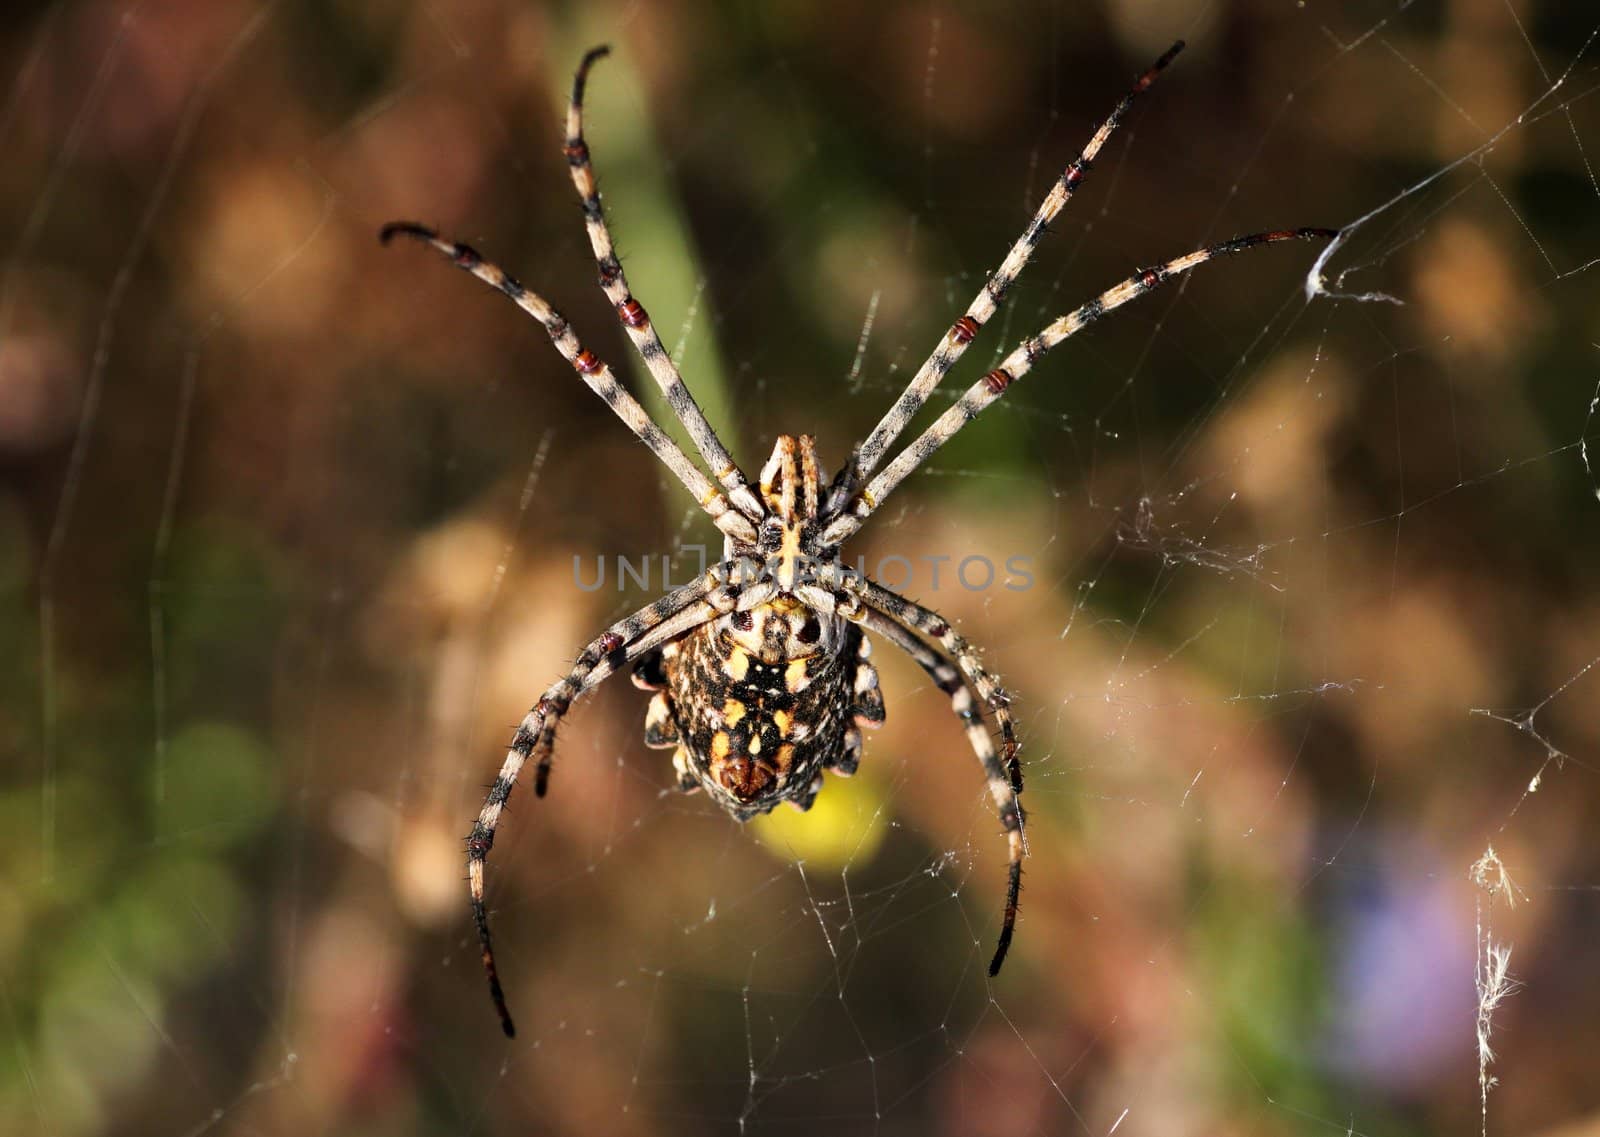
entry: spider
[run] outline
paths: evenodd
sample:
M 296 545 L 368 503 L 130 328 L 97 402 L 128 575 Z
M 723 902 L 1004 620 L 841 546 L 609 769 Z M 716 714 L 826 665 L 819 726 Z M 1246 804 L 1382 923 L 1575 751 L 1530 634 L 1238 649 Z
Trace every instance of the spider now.
M 972 646 L 935 611 L 905 598 L 843 564 L 839 549 L 911 473 L 1022 376 L 1048 351 L 1106 313 L 1217 257 L 1284 240 L 1338 237 L 1337 230 L 1303 228 L 1257 233 L 1206 247 L 1138 272 L 1028 337 L 880 470 L 882 459 L 988 321 L 1129 107 L 1184 47 L 1179 40 L 1142 74 L 1052 186 L 1027 228 L 888 411 L 825 486 L 812 436 L 780 435 L 754 486 L 733 460 L 690 393 L 640 302 L 631 293 L 609 231 L 583 133 L 583 96 L 590 68 L 610 50 L 599 46 L 584 55 L 573 81 L 564 149 L 598 267 L 600 284 L 639 355 L 716 483 L 677 446 L 548 302 L 471 249 L 413 221 L 391 222 L 379 234 L 386 245 L 396 234 L 426 243 L 514 302 L 543 326 L 560 354 L 685 487 L 724 535 L 723 560 L 700 577 L 607 628 L 580 652 L 568 674 L 547 690 L 517 728 L 498 776 L 466 841 L 471 908 L 492 999 L 507 1037 L 516 1034 L 496 968 L 484 896 L 484 868 L 503 809 L 525 763 L 535 762 L 535 794 L 545 796 L 557 727 L 574 702 L 630 663 L 635 684 L 652 693 L 643 725 L 646 746 L 671 749 L 680 791 L 703 790 L 740 822 L 786 803 L 807 811 L 823 786 L 823 773 L 854 774 L 862 754 L 862 728 L 881 724 L 886 714 L 868 632 L 909 654 L 948 697 L 981 767 L 1009 845 L 1003 924 L 988 972 L 997 976 L 1013 940 L 1025 847 L 1018 737 L 1008 695 Z M 999 732 L 998 749 L 982 714 L 985 709 Z

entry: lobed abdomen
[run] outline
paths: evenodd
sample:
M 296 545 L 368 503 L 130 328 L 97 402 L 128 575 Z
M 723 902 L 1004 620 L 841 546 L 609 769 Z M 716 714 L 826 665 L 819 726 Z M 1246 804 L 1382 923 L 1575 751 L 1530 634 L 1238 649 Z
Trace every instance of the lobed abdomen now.
M 847 625 L 835 651 L 764 661 L 714 624 L 708 624 L 663 649 L 659 665 L 660 689 L 647 715 L 646 742 L 653 746 L 675 746 L 681 789 L 704 789 L 741 821 L 769 811 L 784 800 L 807 809 L 821 786 L 823 769 L 853 773 L 861 746 L 858 722 L 881 723 L 884 714 L 875 671 L 864 657 L 865 639 L 857 626 Z

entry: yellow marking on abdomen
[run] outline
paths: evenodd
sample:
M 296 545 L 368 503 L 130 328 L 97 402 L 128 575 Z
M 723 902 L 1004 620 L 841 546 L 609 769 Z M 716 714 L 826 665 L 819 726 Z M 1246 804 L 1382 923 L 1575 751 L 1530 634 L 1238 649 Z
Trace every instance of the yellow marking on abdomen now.
M 794 693 L 799 691 L 807 678 L 807 659 L 796 659 L 789 663 L 785 672 L 785 683 L 789 692 Z
M 736 726 L 747 712 L 745 705 L 736 699 L 729 698 L 725 701 L 723 712 L 725 722 L 728 727 Z
M 750 660 L 748 653 L 742 648 L 734 648 L 724 662 L 725 673 L 736 682 L 741 682 L 747 677 Z

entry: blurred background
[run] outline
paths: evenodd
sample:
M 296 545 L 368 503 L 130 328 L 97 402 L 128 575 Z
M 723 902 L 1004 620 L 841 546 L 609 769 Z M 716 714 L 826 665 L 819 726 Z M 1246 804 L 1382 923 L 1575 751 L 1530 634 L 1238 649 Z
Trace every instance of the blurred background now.
M 1367 1134 L 1600 1132 L 1600 998 L 1592 947 L 1600 926 L 1600 603 L 1597 599 L 1600 190 L 1600 14 L 1561 0 L 814 4 L 92 0 L 10 7 L 0 43 L 0 1131 L 19 1134 Z M 466 910 L 462 840 L 519 717 L 589 638 L 691 570 L 716 533 L 519 311 L 424 248 L 377 244 L 381 223 L 412 218 L 471 242 L 555 303 L 636 392 L 651 390 L 599 289 L 560 146 L 563 97 L 584 48 L 612 43 L 591 84 L 588 136 L 630 280 L 723 437 L 752 474 L 779 432 L 811 432 L 834 463 L 868 429 L 984 281 L 1051 182 L 1138 73 L 1176 37 L 1191 46 L 1129 117 L 998 317 L 933 403 L 942 408 L 1022 336 L 1141 266 L 1238 233 L 1290 225 L 1353 226 L 1306 303 L 1317 245 L 1282 245 L 1205 267 L 1061 346 L 904 487 L 848 550 L 975 638 L 1015 694 L 1027 761 L 1030 853 L 1016 947 L 997 981 L 983 974 L 1003 906 L 1004 840 L 949 704 L 910 661 L 879 645 L 889 716 L 854 780 L 830 779 L 814 810 L 741 826 L 673 784 L 667 755 L 641 745 L 644 697 L 620 680 L 578 708 L 564 729 L 548 798 L 517 793 L 488 869 L 500 961 L 520 1037 L 504 1041 L 487 1000 Z M 987 588 L 953 577 L 969 556 L 998 566 Z M 617 557 L 656 573 L 618 581 Z

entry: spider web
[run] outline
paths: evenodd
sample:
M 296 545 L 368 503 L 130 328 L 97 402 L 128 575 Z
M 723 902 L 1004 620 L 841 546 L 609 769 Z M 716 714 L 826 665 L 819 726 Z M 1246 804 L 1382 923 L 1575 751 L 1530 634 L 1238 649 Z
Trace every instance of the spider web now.
M 23 1133 L 855 1133 L 1522 1132 L 1594 1123 L 1597 996 L 1587 949 L 1596 920 L 1600 614 L 1591 585 L 1600 502 L 1598 17 L 1559 2 L 823 6 L 597 5 L 584 17 L 531 4 L 97 3 L 44 5 L 0 31 L 0 447 L 0 566 L 7 653 L 0 864 L 0 1130 Z M 737 826 L 702 798 L 675 795 L 667 756 L 641 747 L 643 699 L 623 681 L 601 688 L 564 726 L 549 797 L 518 791 L 490 862 L 489 896 L 518 1039 L 497 1034 L 465 910 L 461 842 L 515 722 L 585 640 L 693 571 L 714 532 L 516 310 L 418 249 L 379 249 L 379 224 L 414 217 L 474 244 L 551 299 L 643 398 L 647 386 L 598 288 L 556 139 L 570 67 L 593 42 L 618 48 L 593 77 L 589 137 L 629 276 L 710 417 L 750 472 L 780 432 L 811 431 L 836 462 L 888 406 L 1134 74 L 1179 35 L 1192 43 L 1118 132 L 933 412 L 1038 327 L 1138 267 L 1240 233 L 1295 224 L 1344 227 L 1334 247 L 1278 246 L 1202 268 L 1060 346 L 905 485 L 848 553 L 951 619 L 1017 694 L 1031 844 L 1015 948 L 997 980 L 984 974 L 1003 903 L 1005 841 L 949 704 L 912 662 L 878 646 L 889 717 L 853 780 L 830 779 L 814 810 Z

